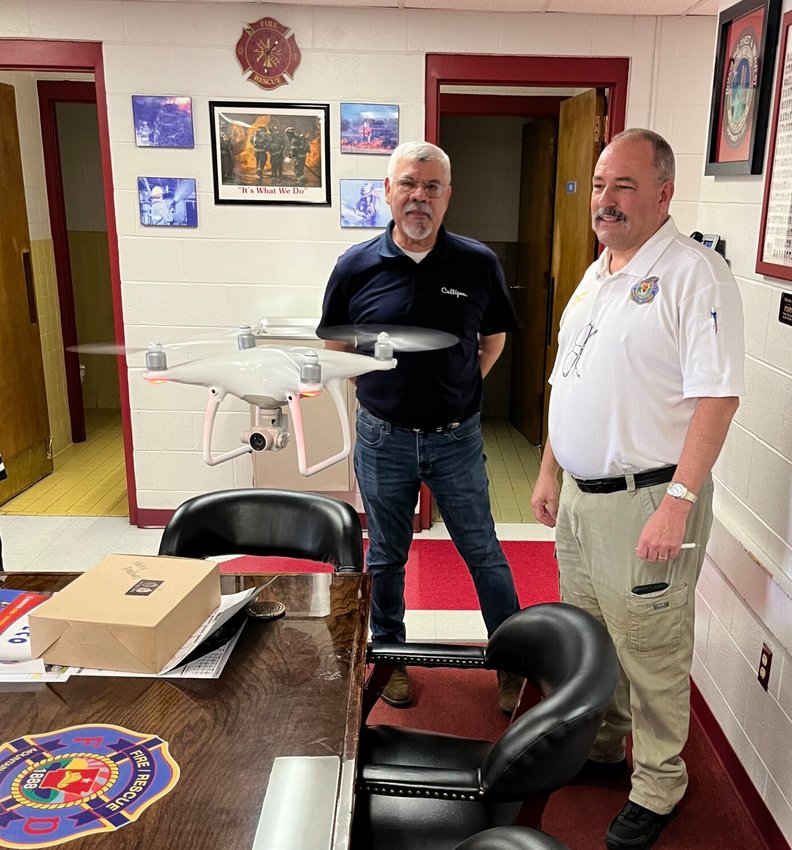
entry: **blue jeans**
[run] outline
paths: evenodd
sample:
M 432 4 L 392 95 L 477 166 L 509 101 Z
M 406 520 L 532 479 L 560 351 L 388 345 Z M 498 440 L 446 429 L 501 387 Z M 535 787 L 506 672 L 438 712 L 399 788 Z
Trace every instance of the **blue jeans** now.
M 358 412 L 356 429 L 355 468 L 368 521 L 367 571 L 373 576 L 371 623 L 374 641 L 405 642 L 404 599 L 405 566 L 412 538 L 414 513 L 422 480 L 430 487 L 455 546 L 466 563 L 474 582 L 488 634 L 520 608 L 511 571 L 497 538 L 491 513 L 479 414 L 471 416 L 454 429 L 438 433 L 417 433 L 397 427 L 361 408 Z

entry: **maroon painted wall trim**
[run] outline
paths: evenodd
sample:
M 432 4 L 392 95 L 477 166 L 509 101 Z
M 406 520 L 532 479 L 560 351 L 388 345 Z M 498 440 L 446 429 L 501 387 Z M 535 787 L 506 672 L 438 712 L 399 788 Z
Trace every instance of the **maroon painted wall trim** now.
M 450 94 L 446 93 L 439 96 L 440 115 L 506 116 L 521 117 L 551 117 L 558 116 L 561 102 L 567 98 L 556 96 L 517 96 Z
M 691 705 L 692 711 L 710 743 L 726 775 L 768 850 L 790 850 L 790 846 L 749 776 L 715 717 L 695 683 L 691 679 Z
M 117 342 L 124 344 L 124 334 L 117 232 L 113 196 L 114 185 L 112 172 L 102 45 L 96 42 L 81 42 L 50 40 L 0 39 L 0 68 L 12 70 L 43 70 L 88 71 L 94 74 L 105 199 L 105 207 L 116 338 Z M 134 524 L 138 522 L 134 468 L 131 417 L 129 402 L 128 380 L 125 358 L 119 358 L 119 385 L 130 523 Z
M 578 87 L 601 87 L 609 90 L 609 105 L 608 138 L 623 130 L 626 114 L 627 91 L 630 59 L 626 58 L 473 55 L 467 54 L 426 54 L 425 110 L 425 139 L 434 143 L 439 139 L 440 84 L 471 85 L 502 85 L 519 86 L 532 85 Z
M 58 102 L 96 103 L 94 83 L 61 81 L 37 81 L 47 193 L 60 312 L 65 371 L 72 442 L 82 442 L 87 438 L 78 354 L 67 349 L 77 344 L 78 337 L 74 301 L 62 174 L 57 123 L 56 107 Z
M 137 525 L 141 528 L 164 528 L 176 510 L 174 509 L 138 508 L 137 515 Z

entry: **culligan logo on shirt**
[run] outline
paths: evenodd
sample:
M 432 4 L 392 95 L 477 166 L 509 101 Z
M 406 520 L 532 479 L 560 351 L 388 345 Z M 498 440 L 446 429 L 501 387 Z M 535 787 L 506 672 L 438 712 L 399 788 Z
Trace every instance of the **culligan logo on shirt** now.
M 462 292 L 454 288 L 443 286 L 441 289 L 442 294 L 454 296 L 458 298 L 461 297 L 468 297 L 467 293 Z

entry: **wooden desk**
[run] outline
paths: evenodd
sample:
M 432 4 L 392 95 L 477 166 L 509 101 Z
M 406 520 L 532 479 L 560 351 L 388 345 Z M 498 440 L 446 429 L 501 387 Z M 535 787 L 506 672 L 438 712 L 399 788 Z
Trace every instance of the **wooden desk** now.
M 141 814 L 138 820 L 112 832 L 85 836 L 65 845 L 80 850 L 99 848 L 169 848 L 183 850 L 251 850 L 276 756 L 330 756 L 339 759 L 339 778 L 335 788 L 335 811 L 326 834 L 315 846 L 337 850 L 348 847 L 361 708 L 370 585 L 369 576 L 324 574 L 277 575 L 261 596 L 284 602 L 288 615 L 276 621 L 249 621 L 219 680 L 71 677 L 66 683 L 0 683 L 0 743 L 80 724 L 114 724 L 164 738 L 182 774 L 175 787 Z M 0 588 L 57 591 L 76 576 L 62 573 L 4 573 L 0 579 Z M 262 575 L 224 576 L 221 582 L 225 594 L 263 583 Z M 310 823 L 312 833 L 321 832 L 321 824 Z M 306 803 L 293 794 L 294 806 Z M 255 845 L 271 849 L 272 842 Z M 288 822 L 288 811 L 279 809 Z

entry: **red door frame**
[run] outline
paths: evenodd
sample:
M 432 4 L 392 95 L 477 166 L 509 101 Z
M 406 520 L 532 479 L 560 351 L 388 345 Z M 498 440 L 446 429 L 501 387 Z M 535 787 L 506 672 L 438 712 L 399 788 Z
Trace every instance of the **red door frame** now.
M 427 54 L 425 84 L 425 139 L 437 144 L 442 107 L 440 90 L 442 85 L 469 85 L 536 86 L 578 88 L 604 88 L 609 90 L 607 139 L 624 129 L 630 59 L 626 58 L 473 55 L 469 54 Z
M 56 81 L 43 80 L 37 82 L 48 204 L 58 289 L 67 391 L 71 428 L 72 442 L 80 442 L 86 439 L 85 421 L 78 355 L 68 348 L 78 343 L 65 206 L 56 111 L 57 102 L 86 103 L 96 103 L 95 85 L 90 82 Z
M 97 42 L 76 42 L 52 40 L 0 39 L 2 50 L 0 69 L 7 70 L 88 72 L 93 74 L 97 110 L 100 148 L 102 164 L 113 309 L 116 341 L 123 344 L 124 334 L 117 230 L 113 197 L 113 183 L 107 110 L 107 102 L 103 63 L 102 44 Z M 125 358 L 119 358 L 119 385 L 130 523 L 137 524 L 138 514 L 133 458 L 132 433 L 128 383 Z

